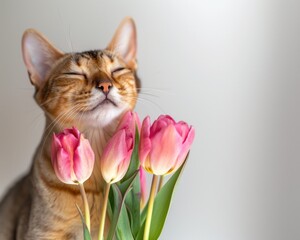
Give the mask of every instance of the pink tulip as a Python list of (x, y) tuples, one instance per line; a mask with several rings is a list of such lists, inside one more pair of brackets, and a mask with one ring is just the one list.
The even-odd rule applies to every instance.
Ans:
[(151, 125), (149, 116), (143, 120), (140, 137), (139, 154), (141, 164), (145, 170), (156, 175), (164, 175), (169, 174), (177, 170), (181, 166), (185, 159), (193, 141), (194, 140), (195, 132), (194, 128), (182, 121), (176, 123), (173, 118), (167, 115), (162, 115)]
[(110, 184), (120, 181), (123, 178), (127, 171), (129, 166), (132, 152), (134, 147), (135, 133), (135, 114), (129, 111), (123, 117), (118, 127), (116, 132), (113, 136), (108, 142), (104, 149), (103, 154), (101, 160), (101, 169), (102, 175), (105, 181)]
[(143, 208), (145, 206), (147, 198), (147, 191), (146, 178), (146, 174), (145, 170), (141, 167), (139, 169), (140, 181), (141, 197), (141, 207)]
[(137, 113), (135, 112), (132, 114), (134, 115), (135, 123), (139, 132), (140, 132), (141, 128), (141, 122), (139, 117)]
[[(146, 174), (145, 170), (141, 167), (139, 167), (140, 186), (141, 196), (141, 207), (142, 209), (145, 205), (147, 200), (147, 187)], [(137, 128), (140, 133), (141, 130), (141, 122), (139, 117), (137, 113), (134, 113), (134, 116)]]
[(91, 176), (93, 169), (95, 158), (94, 153), (88, 140), (84, 138), (82, 134), (74, 127), (70, 129), (66, 129), (62, 132), (57, 134), (53, 134), (51, 153), (52, 164), (57, 177), (63, 182), (69, 184), (75, 184), (84, 182)]

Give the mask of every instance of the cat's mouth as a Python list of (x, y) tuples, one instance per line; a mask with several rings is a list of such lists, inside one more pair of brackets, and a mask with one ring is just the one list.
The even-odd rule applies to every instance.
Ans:
[(93, 111), (102, 106), (111, 105), (115, 106), (116, 108), (117, 106), (117, 104), (112, 100), (106, 97), (105, 99), (101, 101), (94, 107), (89, 111)]
[(116, 103), (110, 99), (108, 98), (105, 99), (101, 102), (98, 104), (98, 106), (110, 104), (115, 105), (113, 106), (117, 107)]

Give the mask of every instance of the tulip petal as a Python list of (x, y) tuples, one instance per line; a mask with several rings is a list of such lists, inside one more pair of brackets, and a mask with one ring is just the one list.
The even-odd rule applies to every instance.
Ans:
[(166, 127), (167, 127), (167, 123), (165, 121), (161, 120), (155, 120), (150, 128), (150, 136), (151, 138), (156, 134)]
[(135, 120), (135, 123), (137, 127), (139, 132), (141, 131), (141, 122), (139, 117), (137, 113), (135, 112), (133, 112), (133, 116)]
[(141, 167), (139, 168), (140, 180), (141, 196), (141, 207), (143, 208), (145, 206), (147, 198), (147, 189), (146, 178), (146, 174), (145, 170)]
[(119, 124), (117, 128), (117, 131), (121, 129), (128, 128), (133, 129), (133, 127), (135, 124), (134, 120), (134, 116), (132, 112), (130, 111), (129, 111), (125, 113), (121, 119)]
[(182, 137), (182, 143), (185, 142), (186, 139), (189, 132), (190, 128), (187, 123), (186, 123), (182, 121), (179, 122), (175, 125), (176, 129), (181, 137)]
[(151, 149), (150, 132), (150, 118), (148, 115), (143, 121), (141, 129), (140, 137), (139, 150), (139, 157), (141, 165), (144, 165), (147, 157)]
[(167, 123), (168, 125), (171, 124), (175, 124), (175, 120), (169, 115), (160, 115), (157, 120), (159, 121), (163, 121)]
[(91, 175), (94, 167), (94, 163), (95, 159), (94, 153), (88, 140), (86, 139), (81, 135), (80, 141), (79, 144), (74, 153), (73, 162), (73, 167), (74, 173), (78, 182), (82, 183), (88, 179)]
[(67, 151), (70, 156), (73, 156), (74, 152), (77, 147), (79, 143), (79, 139), (77, 138), (72, 134), (66, 134), (62, 136), (61, 141), (62, 147), (63, 147), (65, 151)]
[(80, 139), (80, 135), (81, 135), (80, 131), (74, 127), (71, 128), (65, 129), (64, 129), (62, 134), (65, 135), (70, 135), (70, 134), (72, 135), (79, 140)]
[(71, 168), (70, 159), (67, 153), (62, 147), (59, 137), (54, 134), (53, 135), (51, 149), (51, 159), (53, 168), (56, 175), (60, 181), (64, 182), (65, 183), (72, 184), (74, 183), (70, 180), (71, 178)]
[(171, 116), (167, 115), (160, 115), (158, 119), (154, 121), (154, 122), (151, 127), (150, 131), (151, 133), (150, 137), (151, 137), (169, 125), (171, 125), (175, 124), (175, 122), (173, 118)]
[[(127, 148), (126, 139), (126, 134), (125, 130), (120, 130), (110, 139), (105, 148), (101, 160), (101, 170), (103, 177), (107, 183), (111, 183), (119, 181), (125, 174), (129, 166), (130, 158), (133, 149), (132, 145), (130, 149)], [(133, 136), (130, 137), (133, 138)]]
[(56, 153), (57, 155), (57, 150), (62, 148), (61, 144), (58, 137), (54, 134), (53, 133), (51, 148), (51, 160), (53, 165), (56, 160), (57, 162)]
[(56, 154), (56, 161), (54, 161), (53, 167), (57, 176), (60, 180), (61, 181), (68, 184), (74, 184), (74, 182), (72, 180), (72, 166), (70, 158), (67, 152), (62, 148), (59, 148)]
[(168, 174), (169, 170), (173, 168), (179, 154), (181, 145), (181, 138), (176, 129), (174, 125), (170, 125), (158, 133), (151, 139), (152, 143), (152, 148), (150, 154), (151, 164), (151, 168), (154, 174), (159, 175), (163, 175)]
[(181, 148), (181, 150), (179, 154), (173, 171), (175, 171), (181, 166), (185, 159), (187, 155), (194, 140), (195, 135), (195, 131), (193, 127), (190, 127), (188, 134)]

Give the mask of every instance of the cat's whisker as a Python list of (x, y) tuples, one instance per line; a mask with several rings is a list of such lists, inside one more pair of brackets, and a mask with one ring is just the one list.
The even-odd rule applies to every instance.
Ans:
[(138, 88), (135, 89), (143, 91), (145, 90), (156, 91), (164, 93), (170, 93), (169, 90), (169, 89), (154, 88), (145, 87), (142, 87)]
[(57, 115), (59, 116), (55, 118), (52, 123), (51, 122), (47, 128), (46, 127), (45, 133), (47, 133), (47, 134), (44, 138), (44, 139), (41, 149), (43, 149), (47, 140), (49, 136), (52, 132), (55, 126), (60, 122), (60, 123), (64, 123), (63, 117), (64, 118), (66, 118), (73, 114), (73, 112), (77, 110), (75, 107), (73, 109), (72, 107), (69, 111), (62, 113), (64, 114)]
[(151, 97), (159, 98), (160, 96), (150, 93), (140, 92), (139, 95), (143, 95)]
[(136, 99), (139, 100), (153, 104), (160, 112), (165, 113), (167, 112), (160, 106), (156, 103), (148, 99), (139, 97), (139, 98)]
[(53, 120), (45, 130), (46, 136), (45, 135), (44, 140), (42, 145), (42, 149), (43, 149), (47, 140), (49, 136), (52, 132), (55, 126), (60, 122), (64, 123), (66, 122), (62, 119), (65, 118), (65, 120), (75, 112), (78, 110), (78, 106), (75, 106), (73, 107), (67, 111), (60, 114)]
[(74, 50), (74, 49), (71, 37), (71, 26), (69, 23), (69, 31), (68, 32), (69, 36), (68, 34), (69, 38), (69, 42), (71, 49), (72, 53)]
[(83, 121), (82, 120), (82, 118), (85, 113), (88, 109), (88, 106), (83, 107), (80, 111), (81, 113), (79, 118), (79, 122)]
[(50, 98), (40, 104), (40, 107), (42, 107), (50, 103), (55, 100), (60, 98), (62, 96), (56, 96), (51, 98)]
[(39, 124), (37, 124), (39, 120), (40, 120), (42, 116), (44, 116), (43, 112), (38, 112), (40, 113), (36, 114), (37, 115), (33, 117), (35, 118), (32, 119), (31, 127), (35, 126), (35, 127)]
[[(65, 40), (68, 45), (69, 49), (71, 49), (72, 53), (73, 51), (73, 46), (71, 42), (70, 33), (70, 23), (69, 26), (69, 40), (68, 42), (68, 37), (66, 33), (66, 31), (63, 32), (65, 33), (64, 36)], [(58, 7), (58, 12), (59, 18), (64, 29), (65, 31), (66, 29), (66, 25), (64, 21), (63, 20), (61, 12), (59, 8)]]
[[(59, 99), (60, 98), (62, 97), (59, 95), (58, 96), (52, 97), (48, 99), (40, 104), (38, 105), (41, 107), (43, 107), (48, 104), (54, 101), (55, 100)], [(65, 99), (66, 98), (70, 98), (73, 97), (73, 94), (64, 94)]]
[(146, 98), (143, 98), (139, 96), (133, 96), (127, 95), (125, 96), (130, 98), (138, 101), (138, 100), (150, 103), (152, 104), (163, 113), (167, 113), (166, 112), (165, 110), (160, 107), (162, 106), (160, 106), (156, 103), (155, 102), (150, 100)]

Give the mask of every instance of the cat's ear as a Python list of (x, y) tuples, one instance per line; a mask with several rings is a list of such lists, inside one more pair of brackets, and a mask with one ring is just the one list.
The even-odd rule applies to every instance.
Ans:
[(63, 56), (63, 53), (57, 49), (40, 33), (33, 29), (29, 29), (24, 32), (22, 40), (22, 49), (23, 59), (27, 68), (31, 82), (36, 88), (40, 88), (44, 83), (49, 72), (53, 65), (57, 60)]
[(137, 41), (137, 37), (135, 24), (132, 18), (126, 17), (121, 23), (117, 29), (110, 43), (107, 48), (107, 49), (116, 53), (120, 55), (127, 64), (127, 65), (133, 69), (136, 69), (137, 65), (136, 63)]

